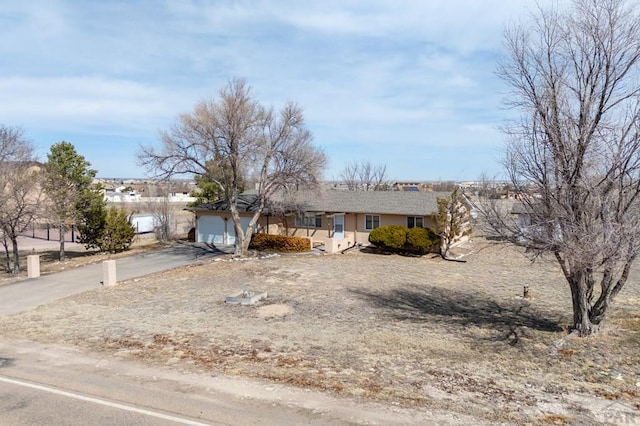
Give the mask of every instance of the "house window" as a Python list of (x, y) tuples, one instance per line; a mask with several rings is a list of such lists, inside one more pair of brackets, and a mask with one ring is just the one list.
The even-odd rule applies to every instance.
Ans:
[(295, 221), (295, 227), (318, 228), (322, 227), (322, 215), (307, 216), (301, 214), (296, 216)]
[(423, 224), (423, 217), (419, 216), (408, 216), (407, 219), (407, 227), (409, 228), (420, 227), (424, 227)]
[(372, 230), (380, 226), (380, 216), (378, 215), (365, 215), (365, 230)]

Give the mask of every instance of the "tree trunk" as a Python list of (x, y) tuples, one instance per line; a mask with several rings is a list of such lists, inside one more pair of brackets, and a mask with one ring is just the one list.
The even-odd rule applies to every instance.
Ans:
[(253, 216), (249, 223), (245, 235), (244, 233), (243, 249), (244, 253), (248, 253), (250, 243), (253, 235), (256, 231), (258, 221), (263, 212), (263, 208), (264, 207), (260, 206)]
[(587, 278), (583, 273), (576, 273), (569, 282), (572, 296), (573, 312), (573, 322), (572, 331), (583, 337), (591, 335), (598, 331), (598, 325), (591, 322), (588, 297)]
[(65, 234), (66, 228), (63, 222), (59, 223), (59, 233), (60, 251), (59, 255), (60, 261), (64, 261), (65, 259)]
[(440, 254), (443, 259), (448, 259), (448, 254), (451, 247), (451, 244), (449, 239), (444, 236), (441, 236)]
[(249, 246), (251, 241), (252, 232), (250, 232), (249, 228), (245, 234), (243, 239), (242, 246), (242, 250), (243, 254), (247, 254), (249, 250)]
[(611, 268), (606, 271), (601, 281), (601, 292), (600, 296), (591, 309), (590, 314), (590, 319), (592, 323), (599, 324), (604, 320), (611, 302), (626, 283), (628, 279), (632, 264), (635, 259), (635, 256), (627, 259), (621, 273), (617, 278), (617, 282), (614, 278), (613, 273)]
[(607, 295), (603, 295), (600, 302), (595, 306), (591, 309), (589, 317), (590, 321), (594, 324), (598, 325), (606, 318), (607, 309), (609, 306), (610, 297)]
[(234, 254), (237, 255), (245, 256), (248, 252), (252, 234), (251, 230), (253, 229), (249, 226), (246, 233), (242, 228), (239, 217), (238, 218), (238, 222), (234, 222), (234, 228), (236, 236), (235, 245), (235, 249)]
[(242, 229), (241, 223), (240, 216), (235, 205), (230, 202), (230, 210), (235, 234), (234, 251), (234, 255), (241, 256), (245, 254), (243, 240), (244, 242), (244, 233)]
[(11, 238), (13, 253), (13, 268), (12, 273), (15, 274), (19, 274), (20, 272), (19, 257), (19, 252), (17, 238)]
[[(241, 237), (236, 233), (236, 237), (234, 245), (234, 255), (239, 256), (243, 256), (245, 252), (242, 250), (244, 250), (243, 243), (243, 238)], [(235, 228), (235, 223), (234, 226)]]
[(3, 246), (5, 250), (5, 269), (7, 273), (11, 273), (11, 263), (10, 254), (8, 246), (8, 243), (5, 239), (3, 242)]

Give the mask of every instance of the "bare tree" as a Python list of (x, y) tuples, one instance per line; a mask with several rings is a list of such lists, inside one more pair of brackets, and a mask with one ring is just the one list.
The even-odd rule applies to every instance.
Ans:
[(2, 228), (0, 228), (0, 243), (4, 249), (5, 255), (4, 264), (5, 262), (5, 271), (10, 274), (13, 270), (11, 264), (11, 258), (10, 247), (9, 249), (10, 244), (7, 238), (6, 234)]
[(621, 0), (585, 0), (573, 2), (573, 7), (563, 11), (542, 9), (534, 16), (530, 25), (512, 28), (506, 32), (507, 59), (499, 66), (499, 75), (512, 89), (509, 104), (521, 113), (520, 119), (505, 127), (508, 143), (505, 164), (512, 183), (521, 196), (515, 212), (520, 220), (510, 220), (498, 209), (486, 210), (494, 230), (524, 245), (533, 256), (551, 252), (557, 261), (571, 290), (573, 314), (573, 328), (578, 335), (586, 336), (596, 332), (614, 298), (624, 287), (640, 249), (640, 19), (634, 3)]
[[(262, 106), (253, 96), (251, 87), (242, 79), (235, 79), (219, 92), (218, 98), (199, 102), (193, 112), (181, 115), (175, 125), (162, 135), (162, 145), (159, 150), (151, 146), (141, 147), (141, 164), (157, 177), (165, 179), (178, 174), (191, 174), (205, 176), (219, 186), (231, 212), (236, 236), (235, 254), (243, 254), (247, 252), (251, 236), (268, 199), (278, 189), (294, 189), (317, 186), (326, 163), (325, 154), (312, 144), (312, 136), (305, 126), (302, 109), (291, 102), (278, 111)], [(255, 189), (257, 199), (256, 206), (246, 231), (242, 229), (238, 207), (238, 199), (244, 184)]]
[[(0, 127), (0, 227), (2, 231), (2, 243), (5, 247), (7, 258), (7, 269), (14, 273), (20, 273), (18, 238), (32, 223), (39, 211), (42, 192), (38, 177), (38, 169), (34, 161), (35, 157), (35, 149), (32, 143), (26, 140), (22, 130), (15, 128)], [(9, 244), (13, 254), (12, 265), (10, 269)]]
[(375, 165), (370, 162), (361, 161), (363, 162), (352, 162), (347, 164), (340, 174), (340, 178), (347, 186), (349, 190), (379, 191), (384, 190), (389, 190), (391, 185), (387, 180), (386, 173), (386, 164), (379, 164)]
[(175, 236), (176, 220), (176, 216), (179, 208), (171, 203), (168, 193), (166, 191), (159, 199), (149, 202), (148, 207), (153, 216), (154, 226), (154, 233), (158, 241), (163, 242), (167, 242), (173, 240)]

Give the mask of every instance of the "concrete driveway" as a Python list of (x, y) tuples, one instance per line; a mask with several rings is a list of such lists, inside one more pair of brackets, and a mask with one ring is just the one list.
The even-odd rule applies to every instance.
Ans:
[[(33, 309), (40, 305), (81, 292), (102, 287), (103, 267), (102, 263), (96, 263), (41, 277), (23, 280), (0, 286), (0, 315), (13, 314)], [(224, 254), (233, 247), (212, 248), (205, 245), (192, 243), (177, 243), (172, 246), (159, 251), (130, 256), (116, 259), (116, 275), (117, 281), (123, 281), (199, 262), (212, 257)]]

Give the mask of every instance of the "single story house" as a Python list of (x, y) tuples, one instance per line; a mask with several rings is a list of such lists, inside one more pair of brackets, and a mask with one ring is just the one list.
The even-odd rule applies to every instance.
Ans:
[[(358, 243), (368, 244), (369, 233), (378, 226), (398, 225), (436, 229), (435, 215), (438, 213), (437, 198), (451, 196), (448, 192), (363, 191), (349, 191), (327, 190), (322, 192), (301, 192), (286, 201), (275, 199), (270, 202), (258, 221), (257, 232), (262, 232), (281, 235), (290, 235), (310, 238), (313, 245), (324, 244), (326, 252), (333, 252), (344, 249)], [(190, 208), (196, 214), (196, 241), (217, 244), (233, 244), (235, 240), (234, 227), (228, 207), (224, 201), (217, 202)], [(238, 210), (245, 230), (256, 208), (256, 196), (248, 193), (240, 196), (238, 203)]]

